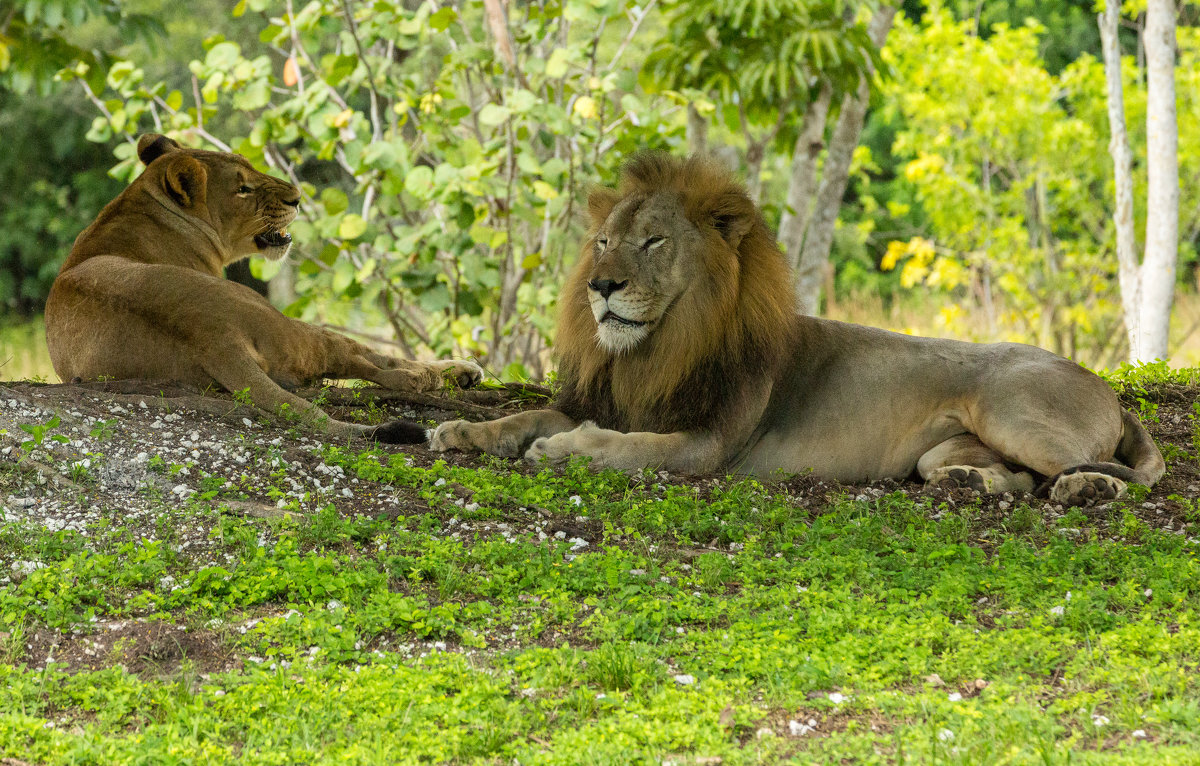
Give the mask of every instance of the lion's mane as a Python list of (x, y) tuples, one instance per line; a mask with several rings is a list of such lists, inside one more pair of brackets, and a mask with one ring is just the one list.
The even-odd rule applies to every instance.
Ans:
[[(574, 419), (596, 421), (601, 427), (624, 431), (665, 432), (713, 429), (738, 412), (746, 392), (776, 375), (792, 337), (796, 303), (790, 272), (770, 230), (741, 185), (715, 159), (695, 157), (684, 160), (659, 153), (636, 156), (623, 168), (618, 189), (596, 189), (588, 200), (592, 224), (579, 261), (561, 294), (557, 347), (562, 387), (553, 406)], [(693, 256), (702, 262), (699, 279), (670, 307), (651, 335), (633, 350), (617, 354), (600, 346), (586, 288), (597, 230), (619, 201), (631, 196), (645, 197), (666, 189), (681, 196), (687, 218), (702, 231), (705, 247)]]

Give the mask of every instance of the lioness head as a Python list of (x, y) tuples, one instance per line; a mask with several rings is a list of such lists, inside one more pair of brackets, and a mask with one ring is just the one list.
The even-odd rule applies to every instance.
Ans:
[[(600, 189), (589, 196), (589, 209), (595, 229), (590, 241), (590, 269), (587, 275), (587, 296), (596, 324), (596, 337), (600, 346), (613, 353), (625, 353), (640, 345), (672, 314), (697, 312), (688, 321), (719, 321), (736, 296), (740, 242), (756, 224), (761, 225), (757, 210), (742, 190), (730, 184), (726, 174), (696, 159), (686, 164), (666, 156), (643, 157), (626, 169), (626, 177), (649, 182), (618, 191)], [(705, 195), (705, 182), (720, 185)]]
[(257, 253), (273, 260), (285, 257), (293, 240), (286, 230), (296, 215), (301, 193), (293, 185), (257, 171), (246, 159), (237, 154), (187, 149), (168, 137), (147, 133), (138, 141), (138, 155), (147, 168), (142, 178), (160, 188), (183, 213), (205, 219), (218, 233), (233, 260)]

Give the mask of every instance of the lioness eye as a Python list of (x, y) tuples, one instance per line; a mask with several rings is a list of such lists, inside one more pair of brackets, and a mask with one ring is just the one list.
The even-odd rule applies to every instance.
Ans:
[(240, 194), (246, 194), (251, 192), (252, 188), (246, 185), (243, 185), (238, 188), (237, 193)]
[(665, 242), (667, 238), (660, 236), (652, 236), (645, 241), (643, 245), (643, 249), (650, 249), (658, 246)]
[(606, 249), (609, 240), (605, 237), (598, 237), (596, 241), (598, 246), (602, 249)]

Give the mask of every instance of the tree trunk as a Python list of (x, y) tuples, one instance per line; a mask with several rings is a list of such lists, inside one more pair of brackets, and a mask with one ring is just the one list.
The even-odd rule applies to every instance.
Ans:
[(1108, 114), (1110, 127), (1109, 151), (1114, 163), (1115, 197), (1114, 222), (1116, 230), (1116, 250), (1118, 262), (1118, 276), (1123, 312), (1131, 356), (1137, 347), (1140, 285), (1140, 276), (1135, 234), (1132, 164), (1132, 152), (1126, 130), (1121, 69), (1121, 56), (1118, 36), (1120, 9), (1120, 2), (1109, 2), (1104, 13), (1099, 16), (1102, 50), (1106, 76)]
[(1133, 208), (1132, 153), (1126, 133), (1118, 37), (1119, 3), (1111, 2), (1099, 19), (1105, 67), (1116, 195), (1114, 217), (1117, 234), (1118, 275), (1131, 362), (1142, 363), (1167, 358), (1169, 325), (1177, 263), (1179, 189), (1177, 146), (1178, 140), (1174, 83), (1176, 10), (1173, 0), (1149, 0), (1144, 39), (1147, 73), (1147, 164), (1148, 186), (1145, 254), (1140, 265), (1137, 258)]
[(826, 82), (817, 98), (808, 105), (801, 130), (794, 147), (786, 203), (779, 226), (779, 238), (784, 247), (789, 265), (795, 270), (798, 265), (817, 190), (817, 161), (824, 146), (824, 135), (831, 99), (831, 88)]
[(703, 154), (707, 152), (708, 119), (699, 113), (693, 104), (689, 103), (687, 109), (686, 138), (690, 154)]
[(748, 196), (756, 204), (760, 202), (762, 180), (761, 176), (763, 163), (765, 156), (765, 141), (761, 143), (750, 140), (746, 153), (746, 187)]
[(1176, 6), (1174, 0), (1148, 0), (1145, 39), (1147, 75), (1147, 170), (1148, 178), (1146, 240), (1141, 283), (1141, 313), (1138, 323), (1138, 362), (1167, 358), (1168, 334), (1177, 263), (1179, 188), (1177, 143), (1178, 139), (1174, 70), (1176, 49)]
[[(809, 315), (819, 313), (821, 288), (828, 268), (828, 261), (838, 214), (847, 184), (853, 152), (858, 143), (869, 103), (870, 87), (870, 71), (855, 93), (844, 98), (825, 160), (821, 181), (816, 197), (816, 205), (800, 255), (796, 275), (797, 295), (801, 310)], [(894, 4), (879, 7), (871, 20), (868, 30), (871, 41), (877, 48), (882, 46), (891, 27), (897, 8)]]

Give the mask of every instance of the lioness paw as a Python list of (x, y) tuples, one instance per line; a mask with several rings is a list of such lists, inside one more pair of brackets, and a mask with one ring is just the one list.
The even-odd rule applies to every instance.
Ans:
[(1107, 502), (1121, 497), (1126, 493), (1127, 485), (1123, 480), (1098, 472), (1082, 471), (1075, 473), (1059, 476), (1050, 492), (1050, 500), (1068, 507), (1084, 507)]
[(471, 388), (479, 384), (483, 379), (484, 373), (481, 367), (473, 361), (465, 360), (445, 360), (430, 363), (439, 373), (443, 380), (448, 380), (462, 388)]

